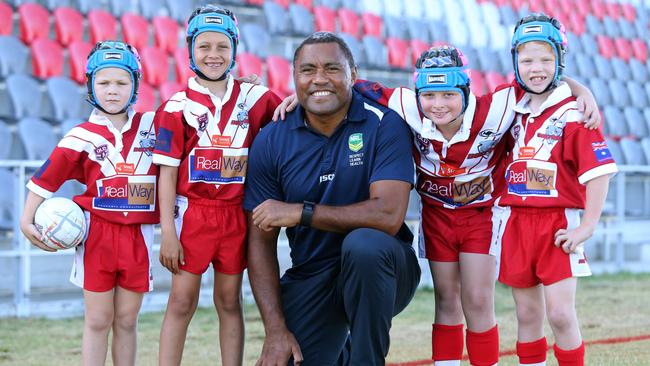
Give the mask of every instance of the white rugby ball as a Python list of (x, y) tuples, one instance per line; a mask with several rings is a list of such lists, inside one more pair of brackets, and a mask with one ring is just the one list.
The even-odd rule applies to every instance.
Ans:
[(63, 197), (54, 197), (46, 200), (39, 206), (35, 214), (34, 223), (36, 227), (43, 236), (43, 243), (49, 247), (55, 249), (66, 249), (75, 247), (82, 242), (86, 229), (86, 221), (83, 212), (79, 206), (71, 200)]

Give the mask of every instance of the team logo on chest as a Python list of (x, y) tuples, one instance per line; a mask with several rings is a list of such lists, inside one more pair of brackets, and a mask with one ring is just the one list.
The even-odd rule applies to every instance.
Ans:
[(245, 108), (246, 107), (244, 103), (240, 103), (236, 106), (240, 109), (239, 110), (236, 116), (236, 120), (230, 121), (234, 125), (239, 126), (244, 129), (248, 128), (249, 123), (248, 112)]
[(356, 152), (360, 151), (363, 147), (363, 134), (361, 133), (354, 133), (349, 136), (348, 145), (350, 150), (354, 152)]
[(155, 133), (145, 130), (141, 130), (143, 131), (139, 131), (141, 138), (139, 142), (140, 147), (134, 148), (134, 151), (138, 152), (142, 152), (149, 157), (152, 156), (153, 150), (156, 144)]
[(537, 136), (543, 138), (547, 144), (552, 144), (560, 140), (563, 134), (564, 122), (556, 117), (550, 119), (550, 124), (546, 128), (545, 133), (537, 133)]
[(94, 151), (96, 158), (96, 160), (100, 161), (104, 161), (107, 157), (108, 153), (108, 146), (106, 144), (95, 147)]
[(197, 116), (193, 112), (192, 115), (196, 116), (196, 120), (198, 125), (198, 129), (200, 132), (204, 132), (206, 130), (209, 119), (207, 111), (206, 113)]
[(416, 141), (419, 151), (424, 155), (428, 155), (430, 152), (430, 147), (429, 149), (430, 144), (430, 140), (427, 139), (422, 137), (418, 132), (416, 135)]
[(475, 158), (482, 157), (491, 153), (499, 141), (501, 137), (501, 133), (498, 133), (491, 130), (483, 130), (479, 132), (479, 137), (484, 138), (478, 144), (477, 148), (478, 152), (472, 154), (468, 154), (468, 158)]

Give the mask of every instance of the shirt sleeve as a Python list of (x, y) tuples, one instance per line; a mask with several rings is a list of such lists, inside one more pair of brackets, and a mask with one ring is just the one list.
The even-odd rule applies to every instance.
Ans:
[(159, 165), (163, 165), (175, 167), (179, 166), (182, 158), (184, 143), (184, 129), (182, 117), (182, 109), (179, 111), (168, 111), (169, 102), (165, 102), (156, 112), (154, 118), (154, 124), (156, 131), (156, 143), (153, 154), (153, 163)]
[(244, 210), (251, 211), (256, 207), (267, 199), (283, 200), (283, 196), (281, 186), (278, 177), (276, 163), (273, 157), (275, 156), (271, 150), (272, 145), (269, 141), (270, 137), (269, 130), (272, 126), (262, 130), (254, 141), (249, 154), (247, 178), (245, 187)]
[(389, 102), (392, 96), (396, 89), (387, 87), (378, 82), (368, 81), (366, 80), (358, 79), (352, 87), (364, 97), (369, 99), (385, 107), (390, 107)]
[(382, 180), (395, 180), (404, 181), (414, 185), (415, 171), (411, 147), (411, 134), (405, 121), (392, 111), (388, 111), (384, 115), (381, 121), (377, 136), (377, 142), (374, 160), (371, 171), (370, 183)]
[(603, 175), (613, 174), (618, 171), (616, 164), (600, 130), (591, 130), (584, 128), (582, 124), (574, 122), (571, 129), (564, 138), (564, 154), (563, 159), (568, 163), (573, 165), (577, 171), (578, 181), (582, 184), (586, 184), (588, 181)]
[(84, 179), (82, 167), (79, 160), (81, 153), (57, 146), (49, 157), (32, 177), (26, 186), (29, 190), (46, 199), (51, 197), (67, 180), (76, 179), (81, 181)]

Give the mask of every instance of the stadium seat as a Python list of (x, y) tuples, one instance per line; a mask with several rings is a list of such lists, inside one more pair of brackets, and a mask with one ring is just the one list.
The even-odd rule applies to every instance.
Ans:
[(433, 43), (438, 42), (445, 42), (445, 43), (449, 42), (449, 32), (445, 23), (436, 21), (429, 21), (429, 28), (431, 39)]
[(76, 4), (75, 8), (79, 10), (82, 14), (86, 14), (90, 11), (94, 9), (106, 9), (105, 2), (101, 1), (91, 0), (77, 0), (73, 2), (77, 3)]
[(413, 0), (408, 3), (408, 6), (404, 6), (404, 16), (410, 20), (412, 19), (416, 19), (425, 20), (425, 12), (424, 7), (423, 0)]
[(365, 55), (363, 51), (363, 47), (359, 41), (352, 35), (344, 33), (340, 33), (339, 35), (346, 43), (349, 47), (352, 53), (356, 66), (361, 66), (365, 65), (366, 60)]
[(352, 10), (348, 8), (340, 8), (338, 11), (339, 27), (339, 31), (342, 33), (349, 34), (358, 39), (359, 37), (359, 16)]
[(53, 197), (62, 197), (66, 198), (71, 199), (75, 196), (82, 194), (87, 187), (76, 180), (68, 180), (62, 184), (59, 188), (53, 195)]
[(74, 41), (68, 48), (68, 54), (70, 65), (70, 78), (79, 84), (85, 84), (86, 81), (85, 72), (87, 57), (94, 46), (89, 43), (81, 41)]
[(626, 61), (627, 63), (633, 55), (633, 52), (631, 44), (629, 40), (624, 38), (619, 37), (614, 40), (618, 57)]
[(591, 1), (591, 11), (598, 19), (602, 20), (605, 16), (607, 12), (604, 2), (600, 1)]
[(84, 28), (83, 23), (83, 16), (76, 9), (66, 7), (55, 8), (53, 14), (55, 26), (56, 39), (62, 46), (66, 47), (74, 41), (82, 40)]
[(471, 76), (470, 89), (473, 94), (477, 96), (481, 96), (486, 94), (486, 85), (484, 77), (482, 73), (478, 70), (472, 69), (471, 72)]
[(646, 66), (638, 60), (633, 58), (629, 62), (630, 71), (634, 76), (634, 80), (638, 82), (643, 83), (647, 82), (649, 79), (648, 69), (646, 69)]
[(58, 142), (58, 139), (52, 127), (42, 119), (30, 117), (20, 120), (17, 126), (17, 130), (18, 136), (25, 149), (26, 155), (28, 160), (43, 160), (47, 159)]
[(49, 102), (53, 112), (52, 114), (57, 123), (70, 118), (78, 118), (83, 116), (83, 112), (81, 102), (85, 96), (86, 92), (82, 93), (79, 86), (67, 77), (53, 77), (46, 80), (45, 84), (46, 88), (46, 93), (49, 98)]
[(386, 40), (386, 44), (388, 52), (388, 64), (393, 67), (400, 69), (408, 69), (411, 64), (409, 58), (409, 45), (407, 41), (402, 39), (396, 38), (389, 38)]
[(507, 82), (506, 78), (501, 74), (497, 72), (493, 71), (489, 71), (485, 73), (485, 78), (487, 90), (488, 94), (489, 93), (493, 92), (496, 88), (497, 87)]
[(601, 35), (597, 35), (596, 39), (598, 46), (599, 52), (604, 58), (610, 59), (616, 55), (616, 51), (613, 40), (607, 36)]
[(178, 24), (174, 19), (164, 16), (154, 16), (152, 22), (154, 32), (155, 46), (171, 55), (178, 48), (179, 32), (179, 28)]
[(497, 6), (492, 3), (487, 2), (479, 4), (478, 9), (481, 14), (481, 18), (485, 21), (489, 28), (490, 27), (495, 26), (503, 24), (502, 22), (501, 15)]
[(622, 116), (623, 116), (621, 109), (611, 105), (605, 105), (603, 109), (604, 120), (607, 125), (607, 131), (610, 136), (619, 137), (630, 135), (626, 124), (623, 120)]
[(428, 43), (418, 39), (413, 39), (410, 41), (411, 59), (411, 64), (414, 65), (422, 53), (429, 49), (429, 45)]
[(14, 188), (16, 179), (11, 172), (4, 168), (0, 168), (0, 185), (4, 188), (0, 190), (0, 230), (11, 230), (13, 227), (13, 223), (15, 212), (14, 206), (15, 196)]
[(624, 165), (626, 164), (622, 150), (620, 145), (616, 138), (614, 139), (610, 137), (605, 137), (605, 141), (615, 161), (618, 165)]
[(336, 10), (342, 6), (342, 1), (340, 0), (320, 0), (318, 3), (322, 6), (324, 6), (334, 10)]
[(613, 58), (611, 61), (611, 65), (615, 76), (618, 80), (625, 81), (632, 79), (631, 69), (628, 64), (624, 61), (618, 58)]
[(632, 40), (632, 49), (634, 57), (638, 60), (642, 62), (647, 63), (648, 57), (648, 47), (644, 40), (642, 39), (637, 38)]
[(408, 32), (408, 38), (412, 40), (417, 40), (426, 43), (430, 43), (432, 39), (429, 30), (429, 26), (427, 20), (424, 19), (410, 18), (405, 21)]
[(11, 36), (0, 36), (0, 79), (5, 79), (9, 74), (26, 73), (29, 60), (29, 50), (18, 38)]
[(636, 20), (636, 9), (634, 5), (630, 3), (625, 3), (621, 4), (621, 12), (624, 19), (630, 22), (632, 22)]
[(255, 74), (259, 77), (263, 77), (263, 63), (261, 59), (252, 53), (248, 53), (242, 52), (237, 55), (237, 76), (240, 77)]
[(32, 70), (34, 76), (41, 79), (45, 79), (49, 77), (62, 75), (64, 60), (63, 51), (60, 45), (55, 41), (45, 38), (34, 39), (31, 45), (32, 61)]
[(621, 31), (621, 36), (629, 40), (630, 40), (636, 37), (637, 35), (636, 29), (632, 23), (628, 21), (624, 18), (622, 18), (617, 21), (618, 25)]
[(593, 35), (597, 35), (604, 34), (604, 26), (600, 20), (595, 17), (595, 16), (590, 14), (586, 16), (585, 20), (586, 24), (586, 31)]
[(266, 60), (268, 79), (268, 87), (281, 97), (287, 96), (292, 93), (289, 83), (291, 79), (291, 65), (287, 60), (279, 56), (271, 55)]
[(635, 80), (639, 80), (635, 78), (627, 82), (627, 89), (633, 106), (637, 108), (644, 108), (649, 105), (647, 97), (645, 92), (643, 88), (640, 83)]
[(368, 12), (361, 13), (362, 27), (363, 35), (368, 36), (373, 36), (379, 38), (383, 38), (383, 21), (382, 17), (376, 14)]
[(61, 123), (60, 127), (60, 131), (61, 131), (60, 135), (63, 136), (73, 128), (85, 121), (85, 118), (71, 118), (66, 120), (65, 120)]
[(0, 36), (12, 35), (13, 31), (13, 11), (10, 5), (4, 2), (0, 2)]
[(290, 22), (287, 21), (288, 18), (287, 11), (278, 4), (274, 2), (270, 1), (266, 1), (263, 5), (263, 9), (264, 15), (266, 19), (266, 24), (268, 25), (268, 29), (271, 34), (282, 35), (290, 35), (292, 30)]
[(149, 23), (145, 18), (137, 14), (128, 12), (121, 16), (122, 33), (124, 41), (134, 46), (137, 50), (141, 50), (145, 47), (149, 45)]
[(42, 94), (38, 82), (29, 75), (21, 74), (12, 74), (5, 80), (10, 102), (10, 106), (11, 114), (2, 113), (5, 116), (16, 120), (27, 117), (40, 117)]
[(89, 11), (87, 15), (88, 19), (90, 42), (93, 45), (99, 41), (106, 40), (113, 40), (117, 39), (117, 22), (113, 15), (107, 11), (98, 9), (94, 9)]
[(110, 0), (110, 10), (113, 15), (117, 17), (122, 17), (125, 13), (130, 13), (134, 14), (138, 12), (137, 2), (130, 0)]
[(159, 105), (156, 102), (155, 92), (154, 88), (145, 82), (141, 82), (139, 86), (138, 99), (134, 106), (134, 110), (138, 112), (142, 112), (155, 111)]
[(290, 0), (271, 0), (273, 1), (285, 9), (287, 9), (289, 8)]
[[(185, 85), (183, 84), (169, 81), (162, 84), (159, 89), (160, 98), (161, 102), (169, 99), (175, 94), (180, 91), (184, 89)], [(238, 57), (240, 56), (242, 55), (238, 55)], [(262, 74), (257, 74), (260, 75)]]
[[(396, 38), (404, 40), (408, 40), (409, 39), (407, 22), (403, 18), (391, 16), (387, 16), (383, 19), (385, 20), (386, 38)], [(417, 21), (414, 23), (418, 23)]]
[(2, 120), (0, 120), (0, 139), (3, 143), (0, 146), (0, 161), (8, 159), (11, 150), (11, 146), (12, 134), (8, 125)]
[(646, 123), (640, 109), (628, 106), (623, 109), (623, 115), (628, 127), (629, 133), (637, 138), (641, 138), (645, 137), (650, 136), (647, 128)]
[(599, 51), (598, 45), (593, 35), (586, 33), (583, 34), (579, 36), (582, 48), (586, 54), (591, 55), (593, 56), (598, 55)]
[(583, 55), (579, 54), (575, 56), (578, 67), (580, 71), (580, 75), (584, 77), (590, 77), (596, 75), (604, 79), (609, 79), (615, 76), (611, 61), (606, 59), (599, 55), (595, 56)]
[(165, 0), (147, 0), (145, 1), (140, 1), (140, 10), (141, 8), (140, 14), (149, 20), (155, 16), (168, 16), (169, 12), (165, 4)]
[(41, 5), (36, 3), (24, 3), (18, 7), (18, 11), (20, 30), (20, 38), (23, 43), (27, 44), (31, 44), (32, 41), (38, 38), (47, 38), (49, 34), (49, 13), (47, 9)]
[(241, 28), (241, 40), (245, 45), (247, 51), (254, 54), (264, 59), (269, 54), (269, 50), (271, 46), (271, 35), (261, 25), (253, 23), (246, 23)]
[(445, 27), (448, 31), (448, 37), (442, 39), (438, 38), (437, 40), (448, 41), (452, 45), (463, 48), (470, 44), (471, 38), (468, 28), (468, 25), (462, 22), (451, 24), (452, 20), (447, 19), (447, 23)]
[(510, 6), (506, 5), (498, 7), (499, 13), (504, 25), (513, 26), (516, 24), (519, 18), (515, 11)]
[(622, 15), (622, 10), (620, 4), (612, 2), (609, 2), (605, 3), (606, 12), (609, 18), (616, 20), (618, 20)]
[(315, 30), (314, 22), (314, 18), (312, 14), (308, 9), (301, 5), (297, 4), (291, 4), (289, 7), (289, 13), (291, 20), (293, 31), (293, 35), (302, 36), (308, 36), (312, 34)]
[(630, 104), (630, 99), (627, 90), (624, 86), (622, 81), (613, 79), (609, 79), (608, 83), (614, 105), (622, 108)]
[(378, 69), (386, 69), (390, 68), (388, 64), (388, 53), (387, 49), (383, 43), (380, 39), (374, 36), (363, 36), (362, 42), (365, 52), (367, 56), (366, 60), (366, 64), (369, 68)]
[(313, 9), (315, 25), (315, 30), (319, 31), (336, 32), (336, 13), (334, 10), (324, 6), (318, 6)]
[(605, 32), (604, 33), (608, 36), (613, 38), (620, 37), (621, 35), (621, 31), (619, 27), (618, 22), (610, 17), (606, 16), (603, 20), (603, 24)]
[(642, 19), (637, 19), (633, 24), (636, 31), (637, 37), (641, 38), (642, 39), (647, 39), (650, 32), (647, 25), (647, 21), (641, 20)]
[(650, 162), (650, 137), (647, 137), (641, 140), (641, 145), (647, 162)]
[(189, 62), (189, 55), (187, 47), (180, 47), (176, 49), (173, 55), (174, 65), (175, 69), (176, 81), (182, 84), (186, 84), (189, 78), (195, 76), (194, 72), (190, 69)]
[(306, 8), (311, 11), (313, 9), (314, 5), (313, 0), (294, 0), (293, 2), (302, 6)]
[(169, 16), (174, 19), (180, 23), (185, 23), (194, 9), (196, 1), (180, 0), (166, 0), (167, 8), (169, 11)]
[(169, 63), (167, 55), (164, 51), (156, 47), (146, 47), (140, 51), (143, 70), (143, 79), (148, 83), (155, 87), (159, 86), (164, 82), (168, 80), (169, 74)]
[(645, 83), (644, 87), (646, 92), (646, 97), (647, 95), (648, 100), (650, 100), (650, 85), (649, 83)]
[(621, 149), (625, 160), (627, 165), (646, 165), (647, 163), (642, 147), (639, 141), (633, 138), (621, 138), (620, 143)]

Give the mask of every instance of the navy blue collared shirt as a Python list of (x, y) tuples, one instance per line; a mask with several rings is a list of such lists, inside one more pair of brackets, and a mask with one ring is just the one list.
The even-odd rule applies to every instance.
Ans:
[[(342, 206), (368, 200), (370, 183), (383, 180), (398, 180), (414, 184), (414, 166), (411, 150), (411, 135), (406, 123), (394, 112), (363, 97), (353, 90), (353, 99), (346, 118), (329, 138), (309, 127), (305, 122), (303, 109), (299, 106), (287, 116), (285, 121), (270, 124), (261, 130), (251, 147), (245, 194), (244, 208), (250, 211), (269, 198), (290, 203), (300, 203), (307, 201), (333, 206)], [(323, 231), (302, 226), (286, 229), (291, 249), (292, 267), (287, 274), (306, 275), (317, 272), (324, 267), (338, 263), (344, 234)]]

